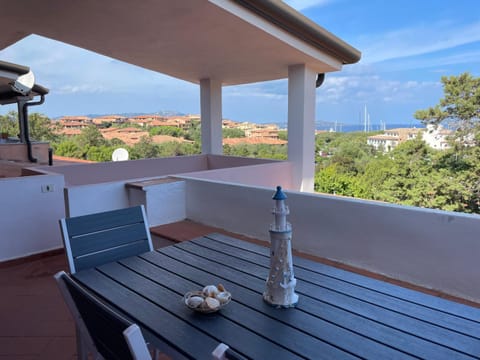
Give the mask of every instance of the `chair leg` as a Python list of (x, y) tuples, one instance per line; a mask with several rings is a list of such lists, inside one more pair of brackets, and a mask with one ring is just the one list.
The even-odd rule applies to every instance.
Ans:
[(77, 354), (77, 358), (80, 360), (88, 360), (88, 350), (87, 348), (81, 332), (77, 325), (76, 327), (76, 334)]
[[(77, 359), (82, 360), (87, 360), (91, 359), (96, 360), (102, 360), (104, 359), (94, 346), (93, 344), (89, 343), (78, 326), (76, 324), (76, 333), (77, 355)], [(89, 355), (93, 356), (90, 359)]]

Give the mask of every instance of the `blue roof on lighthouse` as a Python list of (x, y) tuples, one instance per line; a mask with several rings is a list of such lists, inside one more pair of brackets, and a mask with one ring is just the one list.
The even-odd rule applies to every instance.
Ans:
[(277, 200), (283, 200), (287, 199), (287, 197), (282, 190), (281, 186), (277, 186), (276, 191), (272, 199)]

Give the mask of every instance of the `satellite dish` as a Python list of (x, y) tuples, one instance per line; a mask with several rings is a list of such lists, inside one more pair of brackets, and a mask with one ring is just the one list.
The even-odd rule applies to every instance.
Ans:
[(29, 71), (29, 72), (25, 74), (18, 77), (11, 85), (11, 86), (14, 91), (23, 95), (27, 95), (30, 92), (34, 85), (35, 79), (34, 75), (32, 71)]
[(112, 161), (125, 161), (129, 159), (129, 154), (127, 150), (123, 148), (116, 148), (112, 154)]

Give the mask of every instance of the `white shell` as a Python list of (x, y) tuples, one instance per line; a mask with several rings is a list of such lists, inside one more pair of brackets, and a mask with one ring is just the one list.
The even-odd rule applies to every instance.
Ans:
[(222, 304), (226, 303), (230, 298), (230, 293), (224, 291), (217, 294), (215, 298)]
[(220, 305), (220, 301), (212, 297), (207, 297), (205, 300), (205, 302), (208, 308), (213, 309), (215, 309), (219, 307)]
[(196, 308), (200, 306), (204, 301), (204, 300), (202, 297), (198, 296), (190, 296), (186, 301), (187, 305), (191, 307)]
[(208, 285), (204, 287), (202, 291), (205, 296), (215, 297), (219, 292), (216, 286), (214, 285)]

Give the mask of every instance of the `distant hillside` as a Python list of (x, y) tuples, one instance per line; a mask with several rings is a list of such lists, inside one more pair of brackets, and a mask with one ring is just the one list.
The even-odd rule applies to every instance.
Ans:
[[(115, 113), (115, 115), (117, 115), (127, 117), (132, 117), (142, 115), (149, 115), (172, 116), (185, 116), (186, 114), (184, 113), (172, 110), (160, 110), (162, 111), (154, 112), (137, 112), (119, 113)], [(75, 116), (85, 116), (91, 118), (96, 118), (104, 116), (112, 115), (112, 113), (104, 113), (102, 114), (75, 114)], [(57, 120), (67, 115), (62, 115), (52, 118), (52, 120)]]

